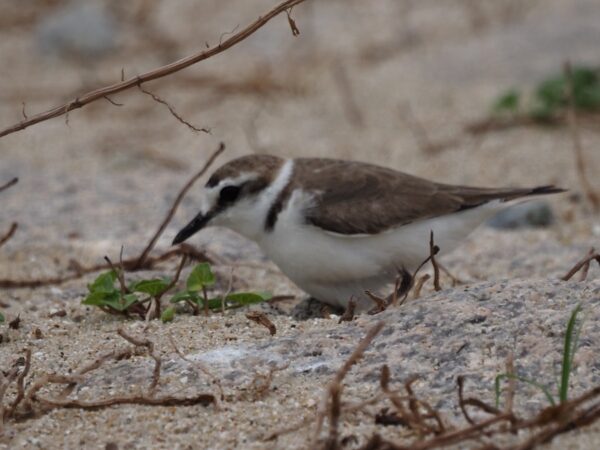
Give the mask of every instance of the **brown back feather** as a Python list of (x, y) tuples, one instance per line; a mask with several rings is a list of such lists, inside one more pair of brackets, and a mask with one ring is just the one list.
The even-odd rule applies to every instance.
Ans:
[(314, 205), (304, 212), (309, 223), (329, 231), (342, 234), (373, 234), (398, 226), (420, 220), (436, 217), (474, 207), (493, 200), (507, 201), (526, 196), (563, 192), (552, 186), (520, 189), (510, 188), (496, 189), (440, 184), (393, 170), (365, 163), (339, 160), (315, 158), (301, 158), (295, 160), (294, 177), (291, 188), (299, 187), (300, 183), (311, 191), (319, 191)]

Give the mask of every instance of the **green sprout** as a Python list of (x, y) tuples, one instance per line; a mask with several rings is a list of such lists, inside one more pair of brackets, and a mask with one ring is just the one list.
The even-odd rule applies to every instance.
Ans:
[[(98, 307), (107, 313), (128, 315), (137, 314), (143, 318), (147, 310), (145, 304), (154, 299), (158, 302), (173, 286), (172, 280), (168, 278), (160, 278), (144, 279), (132, 282), (124, 290), (118, 281), (119, 277), (116, 271), (112, 270), (100, 274), (88, 287), (89, 292), (82, 304)], [(200, 263), (193, 268), (186, 281), (186, 290), (175, 293), (170, 299), (170, 303), (174, 304), (184, 302), (191, 306), (195, 314), (199, 313), (201, 305), (207, 310), (232, 309), (266, 301), (272, 297), (267, 293), (241, 292), (227, 294), (221, 297), (209, 298), (207, 289), (216, 283), (216, 278), (208, 263)], [(162, 311), (160, 317), (163, 322), (169, 322), (174, 319), (176, 311), (175, 306), (171, 306)]]
[[(568, 399), (569, 381), (573, 368), (573, 360), (578, 346), (580, 334), (583, 323), (583, 321), (577, 321), (577, 317), (581, 310), (581, 304), (578, 304), (571, 313), (566, 329), (563, 347), (563, 355), (561, 365), (561, 377), (558, 386), (558, 397), (559, 403), (565, 403)], [(495, 381), (495, 393), (496, 407), (498, 407), (500, 402), (501, 388), (501, 381), (505, 379), (514, 379), (538, 388), (544, 393), (549, 403), (553, 406), (557, 404), (556, 400), (548, 388), (534, 380), (511, 373), (503, 373), (496, 376)]]
[(591, 112), (600, 110), (600, 71), (596, 67), (574, 66), (571, 72), (570, 77), (564, 73), (548, 77), (536, 85), (532, 92), (527, 95), (525, 102), (521, 101), (521, 92), (513, 88), (506, 91), (497, 97), (492, 106), (492, 112), (496, 115), (510, 114), (515, 115), (519, 113), (525, 118), (540, 122), (550, 122), (564, 114), (569, 106), (569, 90), (572, 89), (572, 96), (573, 104), (576, 110)]

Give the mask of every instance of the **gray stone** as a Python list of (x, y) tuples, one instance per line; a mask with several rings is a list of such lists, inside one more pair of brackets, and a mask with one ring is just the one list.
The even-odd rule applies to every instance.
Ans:
[(515, 229), (529, 227), (546, 227), (554, 223), (555, 218), (552, 210), (548, 202), (544, 201), (533, 201), (511, 207), (501, 212), (488, 221), (488, 225), (497, 229)]
[(114, 49), (116, 44), (117, 24), (111, 13), (100, 5), (95, 4), (74, 2), (66, 5), (41, 20), (37, 27), (36, 34), (38, 46), (43, 53), (63, 57), (73, 56), (85, 58), (91, 58), (103, 55)]

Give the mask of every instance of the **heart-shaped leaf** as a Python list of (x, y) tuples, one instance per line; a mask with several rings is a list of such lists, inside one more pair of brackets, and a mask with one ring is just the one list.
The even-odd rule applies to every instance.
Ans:
[(112, 271), (105, 272), (101, 274), (96, 278), (92, 284), (88, 285), (89, 292), (101, 292), (108, 293), (115, 292), (116, 290), (114, 283), (117, 278), (116, 272), (111, 270)]
[(196, 292), (201, 291), (203, 287), (210, 286), (215, 283), (215, 277), (208, 263), (201, 263), (196, 265), (188, 277), (187, 282), (187, 287), (188, 291)]
[(148, 280), (142, 280), (134, 283), (130, 288), (132, 291), (144, 293), (154, 297), (164, 292), (169, 286), (170, 280), (166, 279), (150, 279)]

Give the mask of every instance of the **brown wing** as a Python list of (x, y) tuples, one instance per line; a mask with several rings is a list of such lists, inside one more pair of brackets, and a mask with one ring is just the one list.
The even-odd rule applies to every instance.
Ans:
[(439, 184), (420, 178), (378, 166), (357, 162), (313, 158), (302, 158), (295, 161), (295, 180), (302, 180), (302, 184), (310, 190), (319, 192), (314, 204), (305, 211), (306, 218), (309, 223), (329, 231), (342, 234), (374, 234), (404, 224), (447, 214), (474, 207), (495, 199), (509, 200), (523, 196), (557, 192), (562, 190), (548, 186), (532, 189), (489, 189)]

